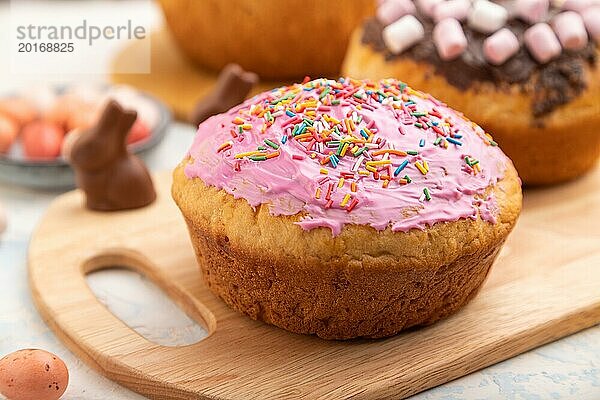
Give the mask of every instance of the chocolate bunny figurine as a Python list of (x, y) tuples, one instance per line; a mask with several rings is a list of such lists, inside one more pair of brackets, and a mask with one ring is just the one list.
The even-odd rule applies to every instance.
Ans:
[(145, 206), (153, 202), (156, 196), (152, 181), (147, 169), (139, 158), (129, 153), (126, 144), (126, 138), (137, 116), (135, 111), (125, 110), (116, 102), (112, 100), (107, 105), (98, 123), (92, 128), (82, 133), (73, 145), (70, 155), (70, 161), (75, 171), (77, 186), (85, 192), (87, 208), (99, 211), (113, 211), (137, 208)]
[(217, 82), (211, 93), (207, 95), (196, 104), (191, 116), (191, 122), (196, 126), (210, 117), (227, 111), (231, 108), (243, 102), (253, 87), (258, 83), (259, 79), (257, 74), (243, 70), (242, 67), (236, 64), (228, 64), (223, 68), (218, 77)]

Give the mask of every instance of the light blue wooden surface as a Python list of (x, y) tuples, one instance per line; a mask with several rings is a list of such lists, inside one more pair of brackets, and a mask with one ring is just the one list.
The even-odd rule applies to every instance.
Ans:
[[(72, 355), (56, 338), (39, 317), (32, 303), (27, 284), (26, 257), (30, 234), (49, 203), (57, 194), (3, 186), (0, 190), (0, 200), (9, 212), (9, 228), (0, 241), (0, 354), (5, 354), (17, 349), (33, 347), (47, 349), (63, 357), (69, 366), (72, 376), (71, 384), (64, 398), (70, 400), (136, 399), (140, 397), (101, 377)], [(600, 400), (600, 325), (542, 347), (442, 386), (417, 395), (413, 399), (424, 400), (493, 399), (528, 400), (565, 399)], [(143, 334), (163, 344), (187, 343), (203, 337), (204, 332), (182, 313), (178, 313), (174, 307), (156, 287), (136, 274), (122, 271), (106, 271), (90, 278), (90, 286), (114, 312)], [(176, 124), (149, 163), (154, 171), (172, 168), (186, 150), (193, 134), (193, 128)]]

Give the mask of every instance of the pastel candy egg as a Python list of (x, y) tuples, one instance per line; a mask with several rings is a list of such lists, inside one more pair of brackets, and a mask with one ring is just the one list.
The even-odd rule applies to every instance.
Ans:
[(411, 0), (387, 0), (380, 5), (377, 10), (376, 15), (377, 19), (384, 25), (388, 25), (397, 20), (405, 15), (409, 14), (413, 14), (416, 12), (416, 8)]
[(36, 107), (30, 102), (24, 99), (20, 98), (8, 98), (6, 99), (0, 100), (0, 112), (14, 119), (20, 126), (28, 123), (32, 121), (37, 118), (38, 114)]
[(441, 3), (445, 1), (446, 0), (417, 0), (417, 6), (420, 11), (427, 16), (433, 16), (433, 12), (436, 6)]
[(520, 47), (518, 39), (513, 32), (506, 28), (503, 28), (484, 40), (483, 47), (484, 55), (490, 64), (500, 65), (507, 61), (511, 57), (518, 52)]
[(97, 104), (93, 104), (81, 103), (76, 106), (72, 111), (68, 117), (66, 121), (66, 130), (81, 129), (83, 130), (88, 129), (95, 125), (99, 119), (101, 110)]
[(562, 49), (558, 39), (549, 25), (545, 23), (538, 23), (527, 29), (524, 34), (524, 41), (527, 48), (531, 54), (538, 62), (543, 64), (560, 55)]
[(525, 21), (531, 23), (535, 23), (540, 22), (545, 20), (548, 14), (549, 4), (549, 0), (516, 0), (514, 4), (515, 10), (515, 14)]
[(450, 1), (445, 1), (436, 5), (433, 11), (433, 19), (437, 22), (447, 18), (453, 18), (462, 21), (466, 19), (472, 3), (468, 0), (448, 0)]
[(394, 54), (398, 54), (412, 46), (424, 37), (424, 29), (421, 23), (413, 15), (407, 15), (384, 28), (382, 35), (387, 48)]
[(144, 98), (140, 97), (138, 103), (134, 107), (138, 114), (138, 118), (145, 122), (150, 129), (154, 129), (158, 124), (160, 120), (160, 116), (159, 111), (153, 103)]
[(451, 60), (456, 58), (464, 52), (468, 43), (460, 23), (459, 21), (453, 18), (447, 18), (437, 23), (433, 30), (433, 40), (439, 55), (444, 60)]
[(587, 45), (588, 38), (583, 19), (577, 12), (571, 11), (566, 11), (555, 16), (552, 21), (552, 26), (561, 43), (563, 48), (573, 50), (577, 50), (581, 49)]
[(127, 144), (130, 144), (142, 141), (150, 137), (150, 130), (145, 122), (138, 118), (134, 123), (127, 137)]
[(77, 113), (77, 112), (81, 106), (81, 100), (72, 94), (66, 94), (57, 98), (51, 107), (44, 113), (43, 117), (45, 120), (53, 122), (66, 128), (69, 120), (73, 114)]
[(12, 118), (0, 113), (0, 155), (8, 152), (12, 146), (18, 134), (18, 125)]
[(23, 152), (26, 158), (36, 160), (47, 160), (56, 158), (60, 155), (64, 131), (57, 125), (53, 123), (45, 121), (35, 121), (25, 126), (22, 131), (22, 138)]
[(596, 42), (600, 42), (600, 6), (596, 6), (585, 10), (581, 14), (586, 28), (590, 35)]
[(41, 350), (27, 349), (29, 350), (20, 350), (6, 356), (0, 360), (0, 393), (12, 400), (58, 400), (64, 393), (68, 385), (69, 377), (68, 369), (63, 361), (54, 354)]
[(471, 9), (468, 16), (468, 24), (474, 29), (483, 33), (492, 33), (503, 27), (506, 23), (508, 18), (508, 11), (501, 5), (485, 0), (477, 0)]

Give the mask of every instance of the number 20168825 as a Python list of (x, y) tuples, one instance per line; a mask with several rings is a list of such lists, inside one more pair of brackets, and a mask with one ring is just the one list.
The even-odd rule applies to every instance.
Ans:
[(73, 43), (41, 43), (20, 42), (18, 45), (18, 53), (29, 53), (34, 52), (45, 53), (71, 53), (74, 51), (74, 47)]

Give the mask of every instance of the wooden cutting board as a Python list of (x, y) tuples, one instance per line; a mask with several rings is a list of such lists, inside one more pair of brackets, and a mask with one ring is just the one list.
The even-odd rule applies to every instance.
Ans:
[[(44, 319), (73, 352), (111, 379), (153, 399), (341, 399), (399, 399), (454, 379), (600, 322), (600, 167), (576, 182), (553, 188), (526, 191), (523, 213), (480, 294), (461, 312), (433, 326), (401, 334), (385, 340), (327, 341), (314, 337), (297, 335), (249, 319), (229, 309), (203, 285), (183, 221), (169, 194), (170, 176), (166, 174), (155, 177), (159, 193), (158, 202), (147, 208), (130, 212), (98, 213), (82, 209), (82, 194), (77, 191), (62, 195), (51, 205), (32, 238), (29, 254), (29, 276), (34, 299)], [(98, 302), (86, 284), (84, 276), (91, 271), (116, 265), (126, 266), (147, 275), (169, 294), (187, 313), (205, 326), (210, 335), (199, 343), (182, 347), (166, 347), (151, 343), (133, 331)]]

